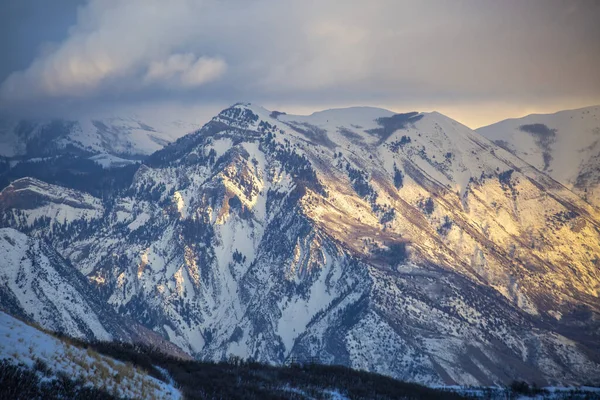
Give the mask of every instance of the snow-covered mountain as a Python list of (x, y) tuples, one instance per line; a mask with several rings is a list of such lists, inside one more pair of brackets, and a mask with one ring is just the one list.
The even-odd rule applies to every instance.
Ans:
[[(33, 180), (19, 180), (0, 193), (1, 223), (47, 241), (94, 285), (99, 295), (121, 315), (130, 317), (198, 357), (220, 359), (232, 355), (275, 363), (317, 357), (324, 363), (339, 363), (428, 384), (492, 384), (524, 379), (542, 384), (599, 382), (600, 212), (552, 178), (468, 128), (438, 113), (396, 113), (371, 107), (330, 110), (306, 116), (289, 115), (242, 103), (222, 111), (200, 130), (183, 137), (149, 157), (137, 171), (130, 187), (103, 200), (77, 193), (77, 208), (55, 195), (63, 189), (49, 184), (40, 206), (11, 201), (19, 192), (39, 194), (41, 183)], [(64, 219), (39, 219), (42, 206)]]
[(482, 135), (515, 154), (527, 162), (549, 175), (581, 196), (587, 201), (600, 208), (600, 105), (574, 110), (561, 111), (553, 114), (534, 114), (521, 118), (505, 120), (477, 130)]
[(123, 164), (148, 155), (160, 149), (177, 138), (198, 128), (195, 124), (181, 121), (148, 123), (138, 117), (107, 117), (97, 118), (91, 117), (78, 120), (55, 119), (49, 120), (14, 120), (6, 119), (0, 120), (0, 156), (19, 159), (47, 157), (68, 152), (91, 156), (93, 160), (105, 166)]

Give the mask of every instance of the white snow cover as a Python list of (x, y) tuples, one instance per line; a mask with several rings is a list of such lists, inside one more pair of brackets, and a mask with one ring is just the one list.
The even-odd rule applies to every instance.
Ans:
[(110, 168), (121, 167), (127, 165), (133, 164), (137, 161), (122, 158), (109, 154), (98, 154), (89, 158), (104, 168)]
[(91, 387), (102, 389), (118, 397), (135, 398), (181, 399), (182, 395), (172, 384), (168, 384), (157, 379), (130, 364), (126, 364), (98, 353), (90, 349), (83, 349), (55, 337), (8, 315), (0, 311), (0, 359), (7, 359), (12, 363), (17, 364), (21, 363), (32, 369), (36, 361), (40, 360), (46, 363), (52, 371), (51, 380), (59, 371), (74, 379), (80, 377)]

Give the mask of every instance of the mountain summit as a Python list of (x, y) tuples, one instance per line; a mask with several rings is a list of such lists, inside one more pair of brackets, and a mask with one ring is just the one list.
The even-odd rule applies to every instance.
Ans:
[[(56, 195), (62, 188), (32, 180), (17, 181), (0, 193), (1, 223), (45, 240), (87, 278), (102, 299), (121, 315), (131, 318), (199, 358), (223, 359), (233, 355), (273, 363), (317, 358), (324, 363), (338, 363), (427, 384), (493, 384), (525, 379), (542, 384), (599, 383), (600, 249), (600, 212), (553, 178), (465, 126), (441, 114), (412, 112), (400, 114), (377, 108), (332, 109), (307, 116), (290, 115), (249, 104), (237, 104), (219, 113), (207, 125), (152, 154), (136, 172), (130, 187), (98, 199), (79, 193), (77, 207)], [(41, 218), (41, 207), (70, 218)], [(18, 192), (35, 194), (36, 201), (17, 202)], [(60, 211), (70, 206), (78, 212)], [(2, 283), (5, 292), (13, 287)]]

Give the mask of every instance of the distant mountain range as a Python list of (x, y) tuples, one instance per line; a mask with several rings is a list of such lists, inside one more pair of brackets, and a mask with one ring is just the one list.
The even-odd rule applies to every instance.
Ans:
[(16, 160), (26, 160), (34, 158), (54, 157), (63, 154), (75, 154), (89, 157), (104, 166), (115, 166), (127, 164), (133, 160), (139, 160), (160, 149), (177, 138), (198, 128), (195, 124), (181, 121), (163, 122), (158, 125), (145, 122), (138, 117), (124, 117), (96, 118), (92, 117), (78, 120), (52, 119), (45, 120), (7, 119), (0, 120), (0, 156)]
[[(180, 138), (125, 169), (94, 171), (109, 184), (100, 188), (54, 175), (52, 183), (30, 177), (13, 180), (0, 192), (1, 264), (0, 305), (51, 329), (85, 337), (118, 337), (130, 320), (195, 356), (218, 360), (234, 356), (279, 364), (295, 360), (314, 360), (382, 373), (396, 378), (430, 384), (490, 385), (519, 379), (543, 384), (600, 384), (600, 212), (593, 198), (598, 167), (592, 122), (583, 124), (587, 152), (577, 153), (584, 141), (567, 148), (586, 161), (576, 165), (561, 160), (562, 133), (573, 115), (596, 119), (593, 109), (566, 113), (564, 125), (533, 116), (519, 121), (508, 120), (476, 132), (439, 113), (398, 113), (370, 107), (329, 110), (306, 116), (290, 115), (241, 102), (221, 112), (203, 127)], [(39, 312), (53, 307), (65, 312)], [(563, 165), (574, 167), (562, 174)]]

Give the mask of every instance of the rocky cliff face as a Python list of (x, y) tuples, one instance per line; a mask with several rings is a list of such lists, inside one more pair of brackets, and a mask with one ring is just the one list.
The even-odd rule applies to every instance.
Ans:
[[(69, 213), (73, 218), (35, 224), (29, 215), (36, 210), (11, 202), (15, 189), (6, 188), (0, 195), (3, 225), (14, 227), (34, 237), (44, 238), (94, 285), (100, 298), (121, 315), (132, 318), (197, 356), (219, 359), (232, 355), (277, 363), (315, 357), (326, 363), (339, 363), (426, 383), (492, 384), (525, 378), (542, 384), (590, 382), (600, 376), (598, 323), (600, 310), (600, 213), (557, 181), (464, 126), (438, 113), (395, 114), (374, 107), (330, 110), (308, 116), (293, 116), (239, 103), (222, 112), (202, 128), (155, 153), (137, 170), (130, 187), (103, 200), (78, 196), (96, 212)], [(58, 209), (74, 207), (66, 202), (49, 201)], [(34, 185), (31, 181), (15, 183), (18, 187)]]

